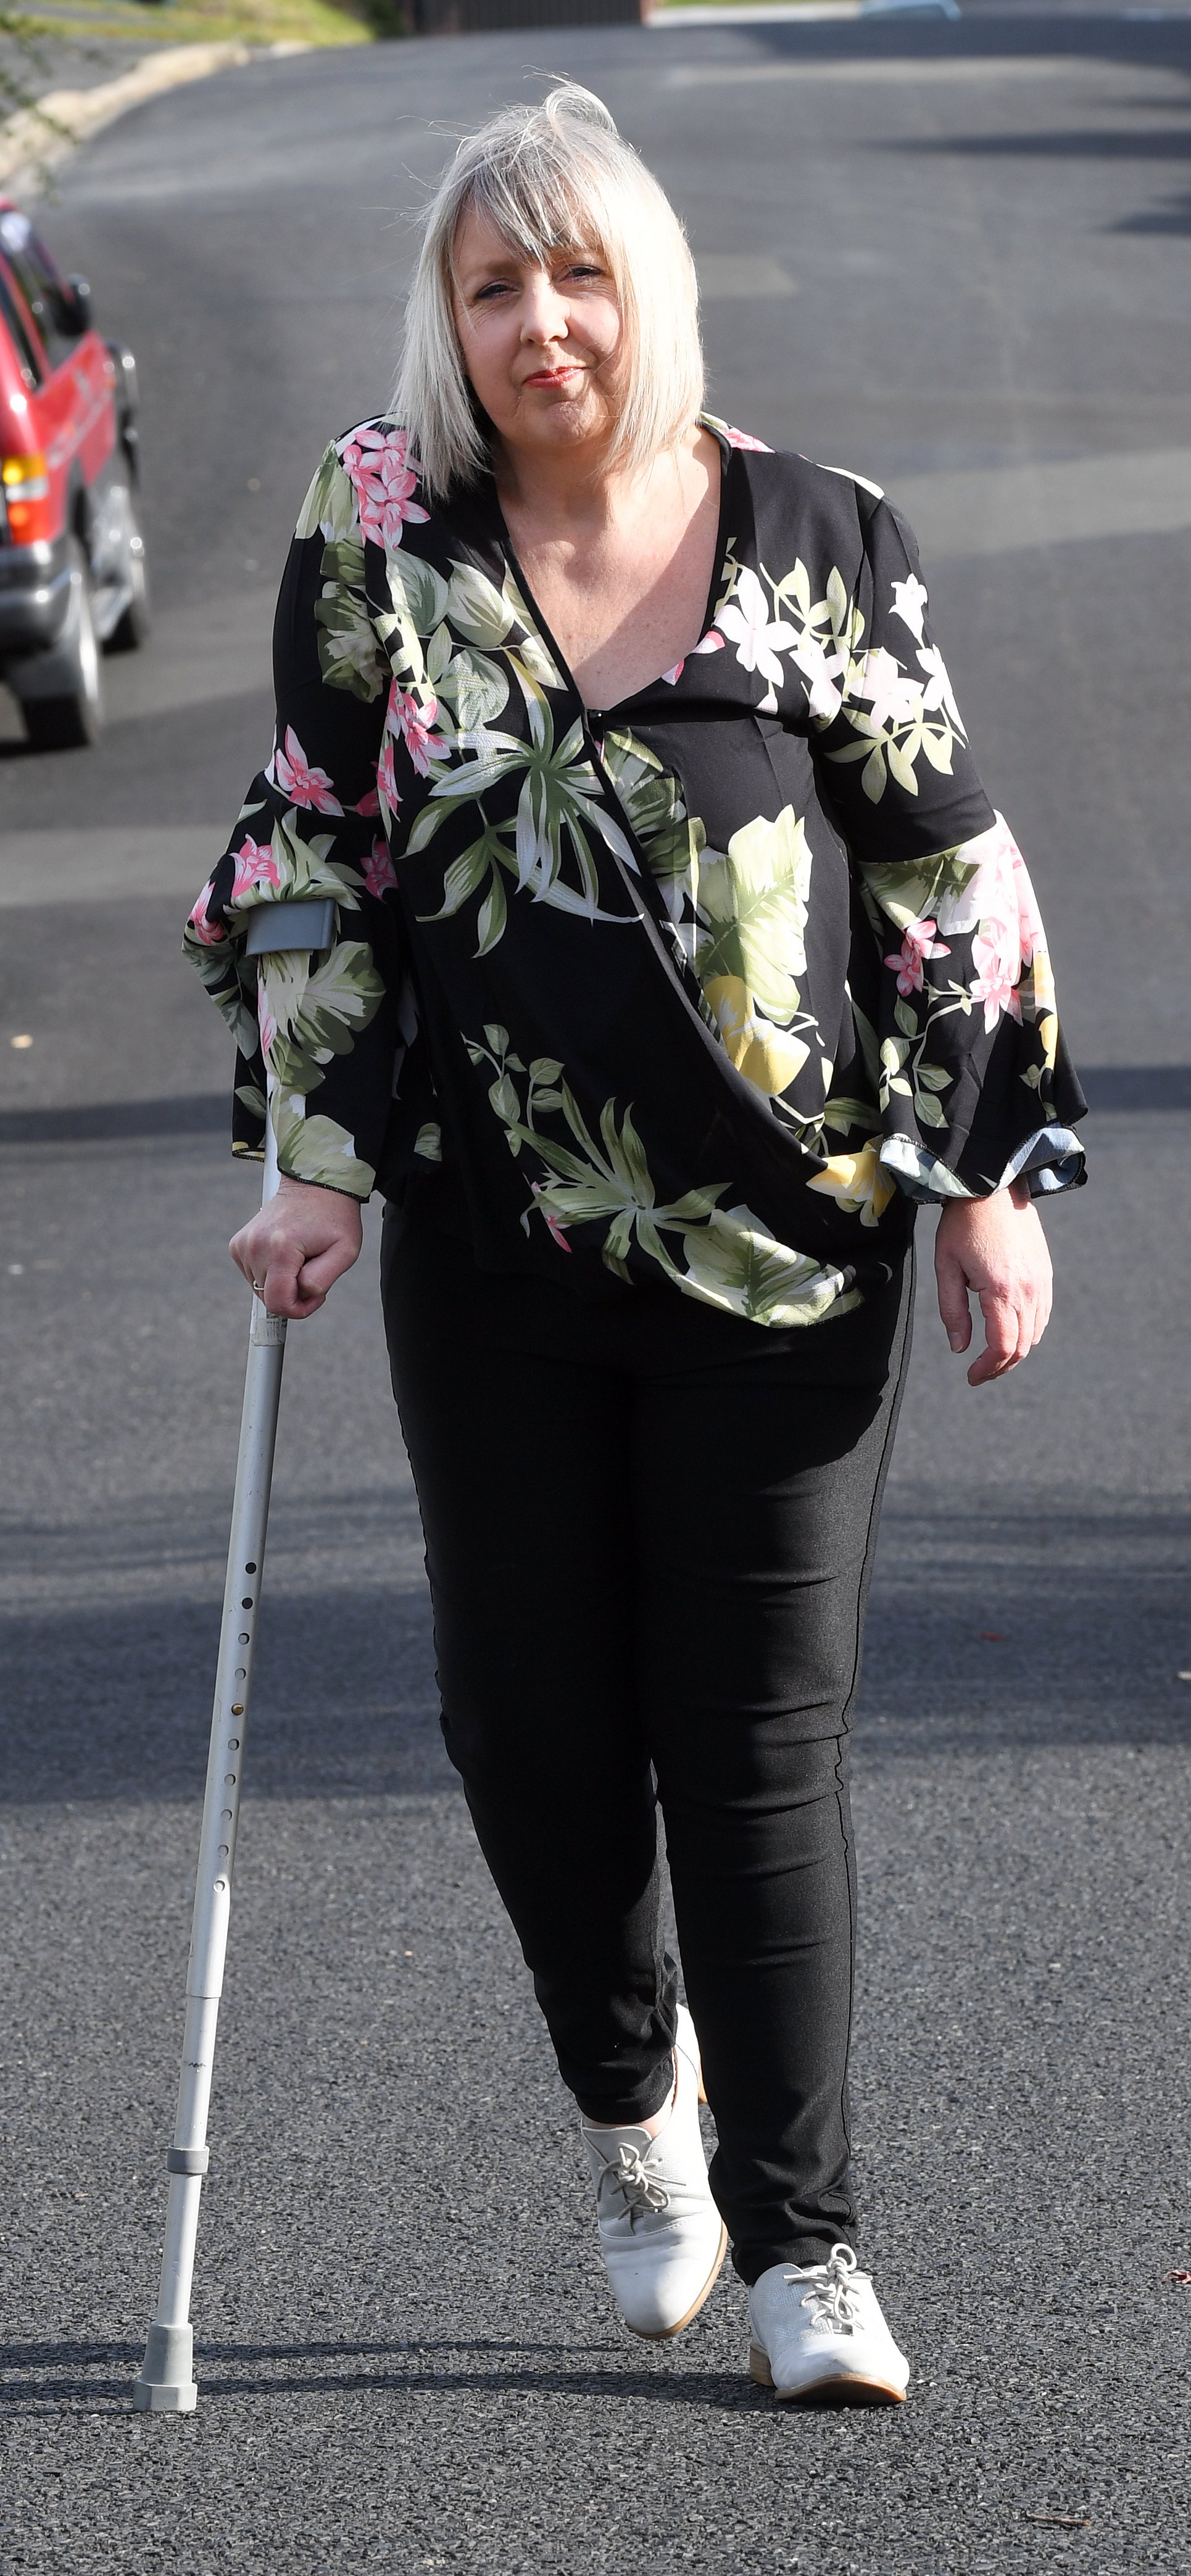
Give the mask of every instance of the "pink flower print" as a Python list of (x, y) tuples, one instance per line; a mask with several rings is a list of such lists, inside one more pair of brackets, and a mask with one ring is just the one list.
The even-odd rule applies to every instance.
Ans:
[(331, 814), (342, 815), (343, 807), (333, 793), (332, 781), (326, 771), (309, 763), (292, 727), (286, 727), (284, 750), (277, 746), (265, 777), (298, 805)]
[(276, 1036), (276, 1020), (269, 1007), (263, 985), (258, 988), (258, 1022), (262, 1052), (267, 1061)]
[(374, 840), (371, 852), (365, 863), (364, 874), (368, 892), (378, 898), (396, 887), (397, 881), (387, 843), (379, 837)]
[(226, 938), (226, 932), (219, 923), (209, 921), (207, 917), (207, 906), (213, 891), (214, 878), (209, 878), (188, 916), (188, 926), (203, 945), (218, 944)]
[[(549, 1210), (539, 1205), (539, 1209), (555, 1243), (563, 1250), (569, 1254), (572, 1248), (558, 1219)], [(546, 1185), (538, 1182), (532, 1182), (531, 1188), (535, 1197), (540, 1199), (540, 1195)]]
[(370, 818), (377, 816), (380, 810), (378, 794), (375, 787), (368, 791), (351, 810), (361, 817)]
[(422, 776), (428, 775), (432, 761), (446, 757), (447, 745), (443, 738), (434, 734), (433, 727), (437, 718), (437, 701), (432, 692), (427, 695), (424, 707), (420, 707), (412, 692), (403, 691), (395, 682), (391, 687), (386, 720), (389, 730), (404, 741), (415, 770)]
[(379, 795), (390, 813), (395, 812), (401, 803), (401, 795), (396, 783), (394, 768), (394, 744), (392, 736), (386, 732), (380, 757), (377, 766), (377, 779)]
[(1013, 873), (1013, 883), (1017, 902), (1019, 939), (1023, 964), (1031, 964), (1037, 946), (1045, 947), (1044, 929), (1026, 863), (1011, 835), (1006, 834)]
[(905, 927), (900, 953), (887, 955), (883, 963), (896, 972), (899, 995), (905, 996), (923, 989), (923, 961), (929, 957), (948, 956), (951, 949), (935, 937), (936, 924), (933, 919), (923, 918)]
[(358, 498), (362, 534), (382, 546), (400, 546), (404, 522), (426, 522), (430, 514), (412, 498), (421, 469), (416, 458), (410, 454), (407, 434), (403, 430), (363, 427), (352, 434), (338, 452)]
[(270, 844), (257, 844), (250, 837), (246, 837), (240, 849), (232, 854), (235, 862), (235, 872), (231, 900), (235, 901), (257, 885), (264, 883), (276, 888), (280, 886), (280, 869)]
[(723, 424), (723, 434), (728, 444), (737, 449), (763, 453), (770, 453), (774, 452), (766, 443), (728, 424)]
[(1020, 947), (1016, 926), (993, 918), (983, 920), (972, 944), (976, 977), (969, 988), (971, 1000), (984, 1003), (984, 1022), (986, 1033), (994, 1029), (1002, 1012), (1007, 1012), (1020, 1023), (1022, 1015), (1020, 1002), (1015, 988), (1020, 972)]

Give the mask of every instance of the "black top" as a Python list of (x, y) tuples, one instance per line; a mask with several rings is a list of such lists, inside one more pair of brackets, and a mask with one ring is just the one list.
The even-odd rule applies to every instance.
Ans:
[[(712, 421), (724, 461), (716, 564), (702, 639), (685, 661), (613, 708), (587, 710), (521, 576), (490, 479), (441, 510), (425, 506), (404, 433), (383, 420), (359, 427), (326, 453), (301, 516), (281, 589), (276, 630), (277, 744), (187, 929), (188, 950), (238, 1034), (237, 1149), (260, 1152), (264, 1104), (258, 1009), (283, 1171), (359, 1194), (399, 1194), (412, 1171), (434, 1174), (441, 1212), (485, 1267), (542, 1272), (591, 1295), (608, 1276), (666, 1278), (686, 1294), (776, 1327), (840, 1314), (885, 1280), (907, 1234), (913, 1197), (985, 1194), (1025, 1171), (1035, 1191), (1083, 1179), (1082, 1153), (1069, 1127), (1086, 1106), (1060, 1039), (1043, 933), (1023, 860), (982, 789), (937, 646), (911, 531), (874, 486), (790, 454), (775, 454)], [(259, 903), (329, 894), (337, 900), (338, 943), (325, 958), (244, 956), (245, 917)]]

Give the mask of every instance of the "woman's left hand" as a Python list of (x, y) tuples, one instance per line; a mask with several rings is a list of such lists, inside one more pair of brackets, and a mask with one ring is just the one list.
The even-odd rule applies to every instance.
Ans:
[(1024, 1182), (1016, 1182), (986, 1198), (944, 1203), (936, 1232), (935, 1261), (939, 1311), (954, 1352), (966, 1351), (973, 1337), (968, 1292), (976, 1292), (984, 1321), (986, 1347), (967, 1372), (969, 1385), (978, 1386), (1011, 1370), (1040, 1341), (1051, 1313), (1052, 1268), (1045, 1234)]

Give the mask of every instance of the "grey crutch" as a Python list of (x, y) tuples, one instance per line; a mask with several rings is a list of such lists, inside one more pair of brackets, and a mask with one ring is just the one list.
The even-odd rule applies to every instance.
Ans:
[[(140, 2411), (190, 2412), (197, 2404), (190, 2305), (201, 2191), (208, 2165), (207, 2128), (216, 2035), (228, 1936), (231, 1890), (286, 1334), (285, 1319), (271, 1316), (254, 1293), (187, 1976), (185, 2027), (173, 2143), (167, 2152), (168, 2204), (158, 2304), (132, 2401)], [(250, 955), (328, 947), (333, 937), (335, 908), (331, 900), (262, 904), (253, 914), (245, 947)], [(263, 1204), (279, 1185), (271, 1119), (267, 1119)]]

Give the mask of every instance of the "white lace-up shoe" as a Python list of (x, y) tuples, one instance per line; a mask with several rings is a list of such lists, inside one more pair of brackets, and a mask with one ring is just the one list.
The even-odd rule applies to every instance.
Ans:
[(901, 2403), (909, 2380), (909, 2364), (896, 2345), (877, 2300), (870, 2276), (859, 2270), (853, 2250), (838, 2242), (824, 2263), (800, 2267), (773, 2265), (762, 2274), (749, 2294), (751, 2376), (783, 2400), (824, 2399), (846, 2404)]
[(656, 2138), (641, 2127), (595, 2128), (583, 2124), (582, 2135), (596, 2191), (600, 2243), (612, 2290), (626, 2324), (640, 2336), (658, 2340), (675, 2335), (693, 2320), (709, 2295), (725, 2256), (727, 2236), (709, 2189), (698, 2115), (701, 2087), (698, 2044), (689, 2011), (679, 2007), (675, 2055), (677, 2080), (669, 2117)]

